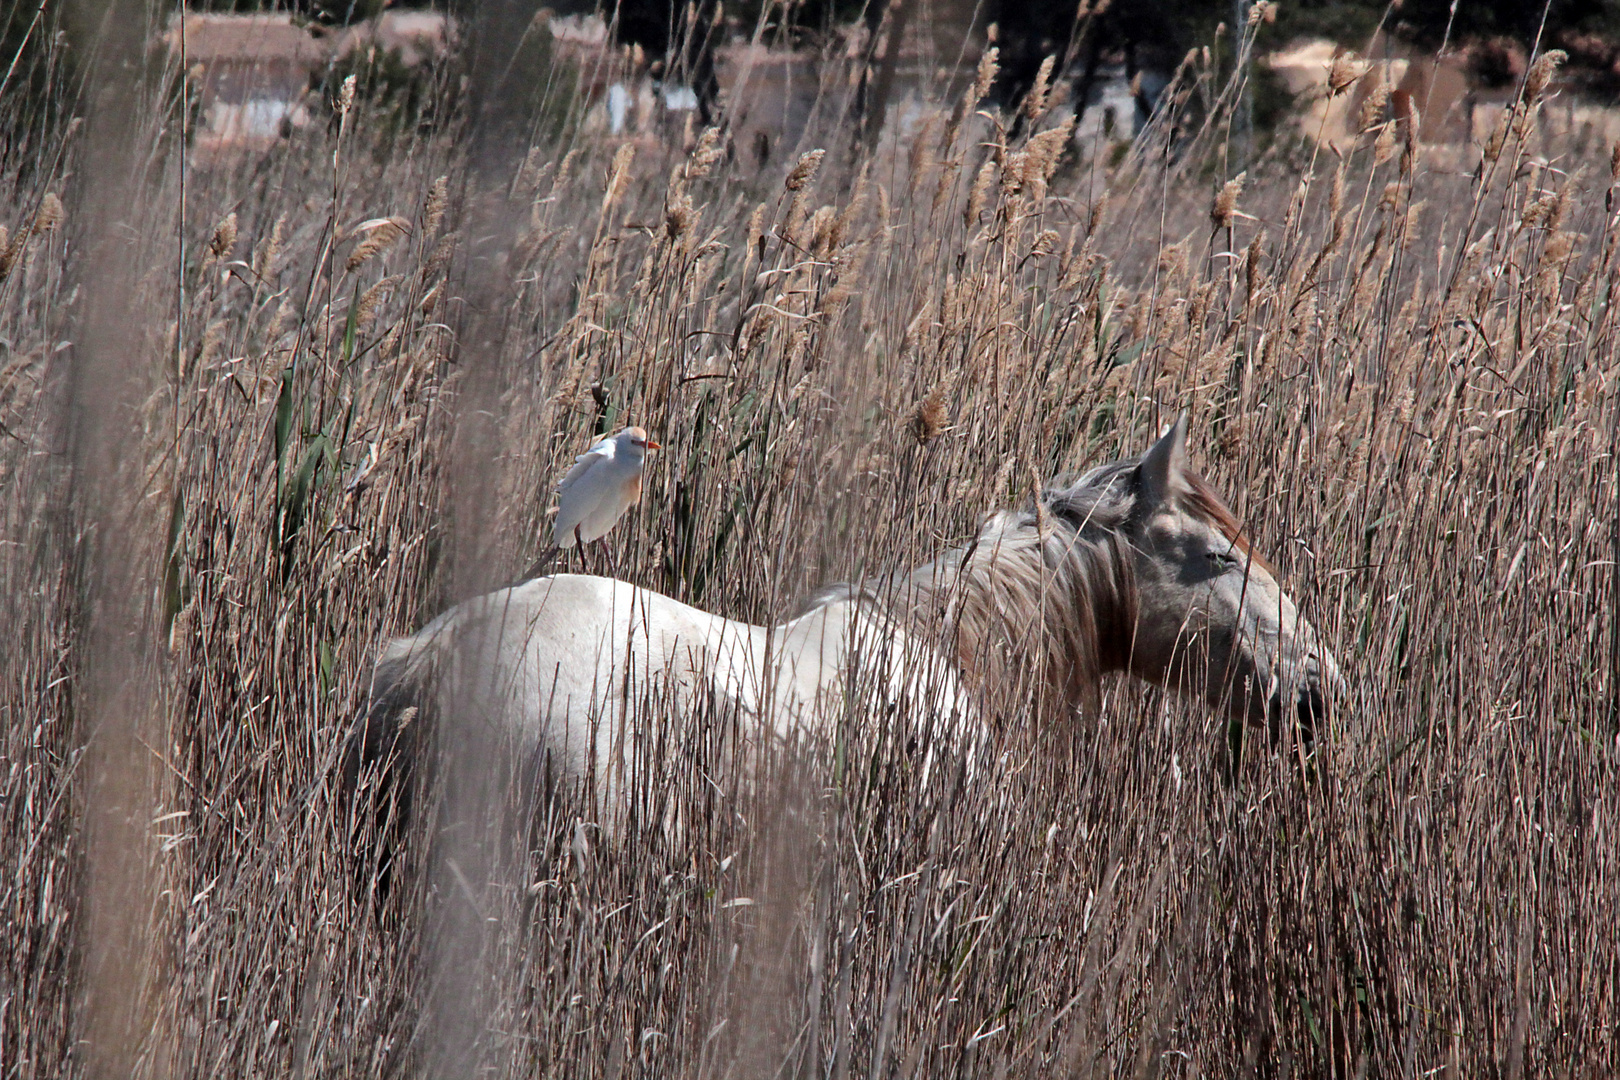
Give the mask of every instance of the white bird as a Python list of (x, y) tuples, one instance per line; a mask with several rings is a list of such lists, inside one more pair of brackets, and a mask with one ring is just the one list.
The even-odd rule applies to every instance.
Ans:
[(598, 442), (576, 459), (576, 463), (558, 485), (559, 506), (553, 529), (553, 542), (561, 549), (601, 538), (609, 531), (629, 507), (640, 499), (646, 450), (660, 448), (658, 443), (651, 441), (643, 427), (632, 426)]

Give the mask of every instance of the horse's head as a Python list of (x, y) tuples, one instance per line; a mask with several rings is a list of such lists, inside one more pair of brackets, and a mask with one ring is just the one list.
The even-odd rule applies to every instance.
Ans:
[[(1122, 667), (1147, 681), (1200, 694), (1210, 705), (1238, 719), (1276, 727), (1291, 708), (1308, 733), (1342, 685), (1336, 662), (1279, 584), (1269, 566), (1250, 547), (1230, 509), (1187, 463), (1185, 416), (1140, 458), (1095, 469), (1069, 491), (1050, 495), (1084, 533), (1088, 524), (1103, 524), (1113, 535), (1120, 560), (1129, 564), (1132, 600), (1124, 630), (1131, 641), (1123, 654), (1107, 657), (1104, 666)], [(1113, 520), (1085, 522), (1092, 514)]]

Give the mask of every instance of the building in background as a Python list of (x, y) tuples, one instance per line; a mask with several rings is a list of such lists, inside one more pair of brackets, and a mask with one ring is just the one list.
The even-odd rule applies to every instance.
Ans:
[(406, 65), (413, 66), (445, 56), (453, 41), (453, 26), (446, 15), (424, 11), (391, 11), (340, 29), (298, 22), (288, 13), (242, 15), (190, 14), (172, 20), (163, 42), (175, 59), (184, 61), (198, 98), (199, 118), (192, 151), (203, 160), (235, 150), (264, 149), (313, 119), (309, 97), (313, 83), (332, 65), (368, 48), (394, 54)]

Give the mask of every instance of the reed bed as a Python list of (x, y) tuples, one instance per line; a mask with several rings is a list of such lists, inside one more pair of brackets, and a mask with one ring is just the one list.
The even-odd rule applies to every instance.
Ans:
[[(982, 101), (991, 73), (895, 122), (870, 156), (829, 121), (776, 174), (743, 177), (719, 131), (615, 144), (566, 125), (505, 165), (468, 167), (461, 131), (401, 132), (339, 93), (333, 121), (252, 159), (185, 171), (156, 96), (138, 218), (114, 214), (143, 250), (125, 355), (142, 391), (118, 414), (119, 533), (86, 528), (84, 469), (63, 459), (82, 297), (109, 268), (84, 262), (73, 136), (0, 187), (0, 464), (6, 616), (0, 1069), (6, 1076), (82, 1075), (111, 1054), (141, 1075), (870, 1076), (1602, 1075), (1617, 1061), (1616, 806), (1620, 736), (1620, 511), (1613, 201), (1620, 154), (1541, 124), (1546, 60), (1495, 137), (1452, 170), (1380, 101), (1341, 154), (1282, 139), (1237, 177), (1221, 171), (1223, 84), (1193, 56), (1179, 76), (1188, 95), (1123, 157), (1076, 155), (1063, 112), (1036, 96), (1019, 119)], [(642, 502), (611, 537), (617, 575), (739, 619), (779, 621), (814, 587), (921, 563), (969, 537), (985, 511), (1028, 502), (1048, 478), (1141, 449), (1182, 409), (1192, 415), (1194, 458), (1236, 510), (1352, 681), (1310, 763), (1157, 690), (1111, 681), (1098, 715), (1040, 718), (1012, 706), (996, 714), (997, 767), (919, 775), (904, 721), (882, 723), (854, 692), (836, 744), (782, 747), (740, 764), (722, 716), (640, 708), (661, 739), (619, 842), (603, 836), (576, 797), (505, 794), (491, 886), (432, 857), (445, 835), (428, 790), (388, 890), (356, 873), (340, 795), (341, 748), (364, 707), (378, 645), (474, 590), (521, 578), (543, 552), (550, 487), (593, 436), (635, 422), (659, 438)], [(84, 835), (110, 787), (83, 764), (105, 732), (83, 674), (93, 664), (100, 562), (111, 544), (139, 571), (123, 633), (139, 647), (139, 746), (124, 804), (146, 870), (112, 879)], [(122, 984), (91, 964), (91, 895), (119, 899), (144, 927), (146, 950)], [(133, 1036), (109, 1049), (85, 1019), (115, 986), (132, 986)]]

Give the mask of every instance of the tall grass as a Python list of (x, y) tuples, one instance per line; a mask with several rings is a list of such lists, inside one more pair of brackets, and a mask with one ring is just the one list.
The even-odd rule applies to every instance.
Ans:
[[(0, 1056), (8, 1076), (83, 1072), (95, 1060), (87, 889), (85, 826), (108, 789), (83, 767), (103, 700), (79, 684), (96, 621), (94, 544), (123, 543), (142, 576), (128, 599), (156, 736), (139, 746), (156, 794), (125, 809), (156, 882), (128, 897), (153, 943), (138, 1069), (149, 1074), (413, 1075), (464, 1054), (503, 1075), (1471, 1075), (1600, 1074), (1616, 1060), (1615, 813), (1620, 696), (1614, 188), (1620, 157), (1542, 125), (1537, 85), (1459, 172), (1433, 167), (1409, 117), (1369, 108), (1364, 136), (1338, 154), (1282, 143), (1239, 179), (1205, 172), (1228, 95), (1194, 55), (1179, 77), (1202, 128), (1164, 119), (1124, 158), (1075, 159), (1060, 111), (980, 112), (988, 68), (965, 99), (930, 102), (862, 158), (835, 127), (776, 178), (741, 179), (716, 133), (660, 144), (549, 137), (504, 174), (467, 170), (457, 134), (372, 136), (363, 102), (260, 158), (183, 174), (161, 131), (119, 227), (145, 245), (126, 359), (144, 387), (119, 418), (128, 536), (95, 536), (61, 443), (85, 285), (103, 273), (64, 241), (91, 213), (70, 140), (4, 184), (5, 274), (0, 283), (0, 476), (4, 476), (4, 907)], [(1353, 682), (1310, 771), (1255, 739), (1234, 748), (1221, 721), (1152, 689), (1111, 682), (1099, 714), (1034, 725), (1017, 709), (995, 717), (1003, 769), (919, 777), (904, 738), (852, 706), (839, 742), (737, 768), (723, 716), (641, 713), (661, 739), (624, 843), (607, 842), (568, 797), (527, 807), (494, 886), (430, 869), (433, 814), (421, 815), (397, 885), (378, 901), (352, 872), (338, 798), (339, 760), (383, 638), (414, 629), (480, 577), (517, 579), (543, 549), (550, 486), (593, 436), (635, 421), (660, 439), (641, 506), (613, 534), (619, 575), (731, 617), (778, 621), (814, 586), (920, 563), (968, 537), (984, 511), (1028, 501), (1046, 478), (1139, 449), (1182, 409), (1194, 417), (1194, 459), (1230, 500)], [(450, 977), (432, 929), (448, 910), (475, 912), (474, 965)], [(455, 998), (479, 1004), (471, 1033), (445, 1032)], [(652, 825), (669, 805), (688, 823), (677, 845)], [(482, 456), (455, 448), (467, 424), (485, 424)]]

